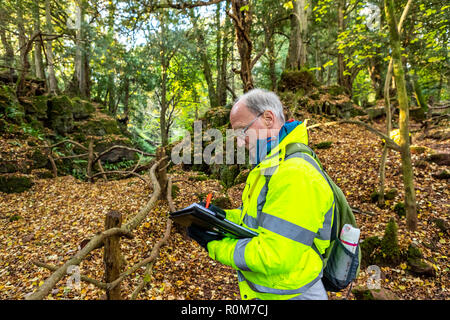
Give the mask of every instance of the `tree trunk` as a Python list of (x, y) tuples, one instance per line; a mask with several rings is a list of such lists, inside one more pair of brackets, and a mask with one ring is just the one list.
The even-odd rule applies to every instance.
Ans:
[[(342, 33), (345, 29), (344, 18), (345, 4), (345, 0), (338, 0), (338, 34)], [(345, 66), (344, 65), (344, 54), (338, 52), (338, 69), (337, 76), (338, 84), (342, 86), (344, 86), (345, 82), (344, 75)]]
[[(49, 92), (52, 94), (56, 94), (58, 91), (58, 85), (54, 69), (54, 61), (53, 54), (52, 41), (47, 39), (46, 44), (47, 67), (48, 78), (49, 82)], [(47, 33), (51, 34), (53, 33), (53, 29), (51, 17), (51, 11), (50, 0), (45, 0), (46, 22), (46, 27)]]
[(250, 38), (250, 34), (252, 23), (252, 11), (250, 0), (232, 0), (232, 14), (230, 15), (233, 20), (236, 32), (237, 44), (241, 64), (240, 71), (240, 75), (243, 85), (243, 91), (246, 92), (254, 88), (252, 73), (252, 64), (251, 57), (253, 48), (253, 44)]
[[(6, 65), (10, 67), (9, 72), (10, 76), (12, 77), (14, 73), (14, 67), (13, 69), (14, 61), (14, 50), (10, 42), (10, 38), (9, 40), (6, 35), (6, 31), (4, 28), (0, 28), (0, 39), (4, 48), (4, 58)], [(0, 8), (0, 25), (5, 26), (7, 26), (8, 22), (8, 18), (6, 10), (4, 8)]]
[[(34, 49), (35, 67), (36, 73), (36, 77), (41, 79), (45, 79), (44, 67), (43, 63), (42, 50), (42, 45), (43, 45), (42, 41), (35, 41)], [(39, 0), (34, 0), (33, 5), (33, 16), (34, 28), (34, 32), (41, 32), (40, 23)]]
[[(384, 85), (384, 99), (385, 103), (386, 123), (387, 134), (389, 135), (391, 131), (392, 127), (392, 115), (390, 103), (390, 98), (389, 91), (392, 78), (393, 68), (393, 59), (391, 58), (389, 62), (389, 65), (386, 73)], [(389, 151), (387, 145), (384, 146), (382, 157), (380, 164), (380, 170), (379, 174), (380, 178), (379, 191), (379, 206), (384, 205), (384, 194), (385, 172), (385, 165)], [(408, 0), (408, 1), (404, 9), (397, 28), (399, 34), (401, 34), (403, 22), (404, 22), (407, 15), (412, 2), (412, 0)]]
[[(307, 22), (309, 10), (305, 8), (307, 4), (307, 0), (298, 0), (292, 3), (294, 4), (293, 12), (291, 16), (291, 31), (290, 38), (288, 55), (286, 63), (286, 69), (299, 70), (306, 65), (307, 59), (307, 46), (306, 41), (308, 26)], [(308, 8), (312, 6), (309, 5)]]
[(84, 19), (86, 6), (86, 0), (77, 0), (77, 19), (76, 24), (78, 28), (76, 32), (76, 47), (75, 64), (76, 80), (78, 89), (80, 96), (87, 98), (88, 96), (87, 72), (86, 67), (86, 62), (87, 56), (86, 54), (85, 23)]
[(409, 134), (409, 110), (404, 71), (401, 58), (401, 45), (400, 38), (395, 18), (394, 5), (392, 0), (384, 0), (386, 17), (389, 28), (389, 35), (391, 44), (393, 63), (393, 69), (397, 90), (397, 94), (400, 112), (399, 115), (400, 142), (403, 179), (405, 191), (405, 204), (407, 224), (408, 229), (412, 231), (417, 230), (417, 218), (415, 192), (414, 188), (413, 171), (411, 160)]

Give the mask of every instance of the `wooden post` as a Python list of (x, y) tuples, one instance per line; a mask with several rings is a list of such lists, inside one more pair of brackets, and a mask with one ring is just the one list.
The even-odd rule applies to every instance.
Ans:
[(87, 172), (87, 176), (89, 180), (89, 182), (93, 183), (92, 174), (93, 163), (94, 157), (93, 144), (93, 140), (91, 139), (89, 143), (88, 150), (88, 159)]
[[(162, 200), (166, 199), (167, 195), (167, 185), (168, 181), (167, 176), (167, 159), (163, 159), (160, 163), (157, 169), (156, 170), (156, 174), (158, 182), (161, 188), (161, 191), (159, 199), (163, 199)], [(165, 147), (158, 147), (156, 153), (156, 159), (157, 161), (165, 157), (166, 157)]]
[[(105, 276), (105, 282), (110, 283), (117, 279), (121, 272), (121, 268), (122, 264), (120, 246), (120, 236), (112, 236), (105, 239), (104, 244), (104, 254)], [(122, 216), (120, 212), (112, 210), (113, 211), (108, 212), (105, 219), (105, 230), (118, 227), (117, 228), (121, 227), (122, 221)], [(120, 283), (111, 290), (107, 289), (106, 294), (107, 300), (121, 300), (121, 290)]]

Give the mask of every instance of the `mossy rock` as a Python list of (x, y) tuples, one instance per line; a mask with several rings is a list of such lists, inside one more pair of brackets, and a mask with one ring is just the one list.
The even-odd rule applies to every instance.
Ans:
[(392, 200), (396, 197), (398, 193), (398, 189), (394, 188), (389, 189), (385, 194), (384, 197), (386, 200)]
[(73, 105), (71, 100), (67, 96), (63, 95), (61, 96), (53, 96), (48, 99), (48, 110), (47, 108), (48, 121), (46, 121), (47, 126), (54, 130), (58, 133), (62, 135), (71, 132), (74, 127), (74, 122), (72, 110), (73, 110)]
[(212, 198), (211, 203), (214, 205), (223, 209), (230, 209), (232, 208), (232, 204), (230, 199), (226, 196), (221, 196), (223, 197)]
[(395, 266), (399, 264), (401, 260), (402, 256), (401, 250), (400, 250), (398, 242), (398, 227), (396, 223), (394, 218), (391, 218), (386, 226), (385, 233), (381, 241), (380, 247), (381, 251), (380, 250), (381, 256), (379, 257), (383, 263), (388, 265)]
[(222, 165), (220, 171), (220, 179), (223, 186), (227, 189), (233, 186), (235, 180), (239, 173), (239, 170), (237, 165)]
[(110, 134), (115, 134), (120, 135), (121, 131), (118, 125), (115, 120), (97, 119), (89, 120), (75, 123), (77, 129), (82, 132), (86, 135), (99, 136), (104, 136)]
[(429, 264), (423, 261), (423, 255), (418, 246), (413, 243), (411, 243), (408, 248), (406, 253), (407, 257), (407, 262), (409, 267), (409, 271), (415, 275), (424, 276), (428, 276), (432, 277), (435, 276), (435, 271), (433, 267)]
[(20, 193), (32, 187), (34, 183), (32, 182), (30, 178), (26, 176), (10, 175), (1, 175), (0, 178), (0, 190), (1, 192), (10, 193)]
[(18, 124), (22, 124), (25, 113), (24, 107), (21, 105), (16, 97), (13, 87), (6, 85), (2, 85), (0, 88), (0, 115), (4, 115), (6, 120), (13, 123)]
[(73, 105), (73, 116), (75, 120), (81, 120), (89, 118), (91, 115), (95, 110), (94, 106), (88, 101), (83, 100), (78, 97), (76, 97), (72, 99)]
[(302, 88), (306, 91), (313, 87), (317, 87), (318, 85), (313, 73), (305, 69), (300, 70), (285, 70), (281, 75), (280, 79), (278, 83), (278, 92), (290, 91), (294, 92)]
[(203, 115), (202, 120), (205, 120), (207, 126), (213, 128), (221, 127), (222, 126), (227, 125), (228, 127), (229, 121), (230, 110), (228, 108), (222, 107), (218, 107), (212, 108), (206, 112), (204, 116)]
[(380, 248), (381, 244), (381, 240), (378, 236), (374, 236), (368, 238), (361, 242), (361, 266), (364, 267), (374, 264), (374, 257), (376, 253), (378, 248)]
[(32, 101), (32, 113), (36, 113), (35, 114), (37, 118), (42, 120), (47, 119), (48, 115), (47, 116), (48, 104), (48, 96), (44, 95), (40, 96), (33, 96)]
[(450, 178), (450, 173), (449, 171), (444, 169), (445, 170), (443, 170), (438, 173), (432, 175), (434, 178), (442, 180), (446, 180)]
[(330, 94), (331, 96), (335, 97), (340, 95), (347, 94), (346, 88), (338, 85), (332, 85), (326, 88), (326, 92)]
[(396, 203), (393, 209), (396, 214), (400, 217), (405, 217), (406, 215), (405, 204), (402, 202)]
[(12, 173), (20, 171), (20, 165), (18, 161), (12, 160), (0, 160), (0, 174), (3, 173)]
[(40, 150), (42, 149), (36, 149), (31, 156), (31, 160), (33, 161), (33, 168), (39, 169), (38, 168), (45, 168), (48, 162), (48, 157)]
[(191, 176), (187, 179), (190, 181), (204, 181), (208, 180), (208, 176), (204, 175), (194, 175), (196, 176)]

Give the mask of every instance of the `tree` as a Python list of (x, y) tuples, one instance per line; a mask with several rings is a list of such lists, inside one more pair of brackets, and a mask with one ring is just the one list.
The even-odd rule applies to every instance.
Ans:
[(384, 0), (386, 18), (388, 23), (391, 49), (392, 49), (393, 69), (397, 91), (398, 100), (400, 112), (399, 117), (400, 141), (403, 180), (405, 192), (405, 205), (407, 224), (408, 229), (412, 231), (417, 230), (417, 218), (415, 192), (414, 188), (413, 171), (411, 159), (409, 136), (409, 111), (408, 98), (406, 88), (404, 71), (401, 56), (401, 44), (395, 14), (393, 0)]
[[(58, 86), (58, 82), (56, 78), (54, 64), (53, 49), (52, 40), (48, 40), (46, 43), (47, 68), (49, 86), (48, 87), (50, 93), (55, 94), (59, 91)], [(53, 33), (53, 28), (51, 14), (51, 0), (45, 0), (45, 5), (46, 27), (46, 31), (49, 35)]]
[(311, 11), (311, 7), (306, 0), (296, 0), (289, 3), (293, 3), (293, 11), (290, 18), (291, 30), (288, 55), (286, 62), (286, 69), (299, 70), (307, 65), (307, 45), (308, 23), (308, 17)]

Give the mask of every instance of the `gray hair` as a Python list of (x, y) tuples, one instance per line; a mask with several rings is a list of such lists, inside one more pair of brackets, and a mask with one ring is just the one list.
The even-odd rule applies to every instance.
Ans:
[(278, 96), (273, 92), (262, 89), (252, 89), (243, 95), (237, 100), (235, 104), (239, 102), (244, 102), (251, 112), (257, 115), (267, 110), (271, 110), (283, 126), (285, 119), (283, 111), (283, 106)]

